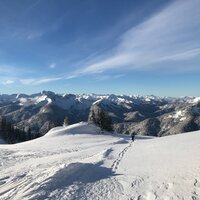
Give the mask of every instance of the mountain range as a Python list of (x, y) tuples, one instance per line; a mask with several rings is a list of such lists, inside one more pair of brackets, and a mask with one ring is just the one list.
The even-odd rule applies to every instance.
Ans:
[(56, 94), (50, 91), (43, 91), (43, 92), (31, 95), (23, 94), (14, 94), (10, 95), (4, 94), (0, 95), (0, 116), (4, 118), (18, 128), (26, 131), (30, 128), (32, 133), (35, 134), (39, 133), (42, 135), (46, 134), (51, 127), (62, 125), (65, 117), (68, 117), (70, 124), (73, 124), (82, 121), (90, 121), (91, 112), (95, 112), (99, 109), (102, 109), (107, 112), (112, 119), (114, 131), (129, 134), (134, 133), (139, 135), (162, 136), (169, 135), (198, 130), (200, 129), (200, 97), (183, 97), (179, 98), (163, 97), (158, 97), (151, 95), (147, 96), (123, 95), (108, 95), (86, 94), (79, 95), (71, 94)]

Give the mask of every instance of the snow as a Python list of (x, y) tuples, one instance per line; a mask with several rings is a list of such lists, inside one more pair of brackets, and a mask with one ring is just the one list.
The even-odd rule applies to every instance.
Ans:
[(47, 135), (47, 137), (51, 136), (51, 137), (63, 135), (72, 134), (96, 134), (98, 130), (98, 129), (95, 125), (91, 124), (89, 124), (86, 122), (80, 122), (80, 123), (64, 127), (60, 126), (62, 127), (57, 127), (49, 131), (45, 136), (46, 137)]
[(30, 141), (13, 145), (0, 145), (0, 199), (3, 200), (33, 199), (37, 200), (50, 199), (77, 199), (81, 200), (86, 199), (102, 199), (115, 200), (122, 199), (150, 200), (159, 199), (163, 200), (172, 199), (200, 199), (200, 144), (199, 140), (200, 136), (200, 131), (159, 138), (137, 136), (134, 143), (130, 141), (130, 137), (126, 135), (112, 134), (104, 133), (100, 134), (99, 130), (96, 126), (84, 122), (65, 127), (58, 127), (51, 130), (43, 137)]
[(45, 95), (41, 95), (43, 96), (35, 97), (34, 100), (35, 102), (34, 103), (36, 104), (46, 101), (48, 102), (48, 104), (52, 102), (52, 100)]
[(178, 119), (179, 121), (183, 121), (187, 119), (185, 115), (186, 114), (186, 110), (178, 110), (176, 111), (172, 114), (169, 115), (165, 118), (169, 118)]
[(180, 121), (183, 121), (187, 119), (186, 117), (182, 117), (181, 119), (180, 117)]
[(174, 118), (178, 118), (183, 116), (184, 115), (184, 111), (180, 110), (176, 112), (174, 116)]
[(200, 97), (197, 97), (193, 99), (193, 103), (198, 103), (200, 101)]
[(101, 99), (103, 98), (99, 99), (92, 104), (95, 105), (101, 102), (103, 99)]
[(33, 98), (21, 97), (18, 99), (20, 103), (18, 104), (25, 107), (27, 107), (31, 105), (38, 105), (38, 106), (50, 104), (52, 101), (47, 95), (43, 95), (41, 96), (37, 96)]
[[(127, 109), (132, 109), (134, 105), (147, 104), (156, 104), (159, 102), (163, 104), (169, 103), (165, 106), (169, 106), (168, 104), (189, 103), (194, 105), (198, 103), (200, 99), (200, 97), (182, 97), (178, 98), (166, 97), (159, 97), (152, 95), (141, 96), (139, 95), (128, 95), (130, 96), (125, 95), (103, 94), (102, 95), (98, 94), (62, 94), (64, 95), (54, 93), (49, 91), (43, 91), (43, 92), (30, 95), (22, 94), (14, 94), (10, 95), (0, 94), (0, 102), (2, 105), (6, 103), (15, 103), (17, 102), (20, 106), (25, 107), (33, 106), (33, 108), (36, 108), (49, 105), (53, 105), (65, 110), (70, 110), (68, 109), (84, 111), (88, 109), (93, 105), (103, 104), (108, 106), (117, 104)], [(44, 109), (40, 111), (44, 113), (47, 111)], [(180, 119), (183, 121), (185, 118)]]

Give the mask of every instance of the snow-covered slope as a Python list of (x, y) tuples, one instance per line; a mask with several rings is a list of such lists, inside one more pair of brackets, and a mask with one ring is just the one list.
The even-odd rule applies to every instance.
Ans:
[(199, 140), (200, 136), (200, 132), (196, 132), (160, 138), (154, 138), (138, 136), (133, 144), (127, 135), (108, 134), (100, 134), (98, 128), (93, 125), (85, 123), (81, 123), (66, 127), (59, 127), (55, 128), (41, 138), (27, 142), (13, 145), (0, 145), (0, 200), (14, 200), (33, 199), (37, 200), (50, 199), (80, 199), (100, 199), (104, 200), (131, 199), (145, 199), (149, 200), (160, 199), (194, 199), (196, 200), (200, 198), (200, 144)]

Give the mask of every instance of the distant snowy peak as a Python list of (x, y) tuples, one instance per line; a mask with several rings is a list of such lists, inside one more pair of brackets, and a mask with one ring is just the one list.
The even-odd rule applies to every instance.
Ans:
[(189, 103), (194, 104), (199, 102), (200, 101), (200, 97), (183, 97), (179, 98), (163, 97), (159, 97), (152, 95), (143, 96), (137, 95), (116, 95), (112, 94), (108, 95), (108, 94), (103, 95), (93, 94), (84, 94), (80, 95), (70, 94), (55, 94), (54, 92), (48, 91), (43, 91), (43, 92), (35, 94), (30, 95), (24, 94), (16, 94), (8, 95), (4, 94), (0, 95), (0, 103), (5, 102), (14, 102), (18, 101), (20, 106), (27, 106), (41, 104), (45, 105), (52, 104), (56, 105), (64, 109), (68, 109), (72, 106), (77, 106), (81, 108), (85, 106), (88, 108), (89, 107), (93, 104), (97, 104), (103, 102), (104, 104), (108, 104), (113, 102), (117, 104), (137, 104), (144, 103), (148, 104), (149, 103), (153, 104), (162, 103)]
[(20, 105), (26, 107), (32, 105), (46, 105), (52, 103), (52, 101), (50, 97), (49, 99), (47, 95), (40, 95), (42, 96), (37, 96), (33, 98), (29, 97), (28, 98), (22, 97), (18, 98), (19, 104)]
[(19, 94), (16, 95), (16, 99), (23, 98), (28, 98), (30, 96), (28, 95), (19, 93)]
[(200, 101), (200, 97), (195, 97), (197, 98), (193, 98), (189, 100), (191, 103), (199, 103)]

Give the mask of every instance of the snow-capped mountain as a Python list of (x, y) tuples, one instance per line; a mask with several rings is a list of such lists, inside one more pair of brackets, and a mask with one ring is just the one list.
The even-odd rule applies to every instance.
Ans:
[(200, 130), (200, 97), (189, 97), (175, 98), (150, 96), (118, 95), (108, 95), (86, 94), (81, 95), (67, 94), (58, 94), (48, 91), (43, 91), (43, 92), (31, 95), (22, 94), (0, 95), (0, 115), (19, 128), (27, 130), (29, 126), (32, 132), (37, 133), (44, 134), (52, 127), (62, 124), (66, 115), (71, 123), (90, 120), (90, 114), (100, 108), (108, 112), (111, 117), (114, 124), (114, 128), (117, 132), (126, 133), (130, 133), (134, 132), (141, 135), (151, 135), (158, 136), (174, 134), (191, 131)]
[(0, 144), (0, 200), (41, 200), (45, 199), (52, 200), (92, 200), (96, 199), (103, 200), (125, 200), (129, 199), (146, 200), (189, 199), (198, 200), (200, 195), (200, 181), (199, 177), (200, 171), (200, 145), (199, 141), (200, 131), (160, 138), (144, 136), (137, 136), (134, 143), (130, 141), (130, 136), (119, 134), (111, 134), (105, 133), (99, 134), (97, 127), (91, 124), (85, 123), (80, 123), (65, 127), (57, 127), (48, 132), (45, 136), (26, 142), (10, 145)]

